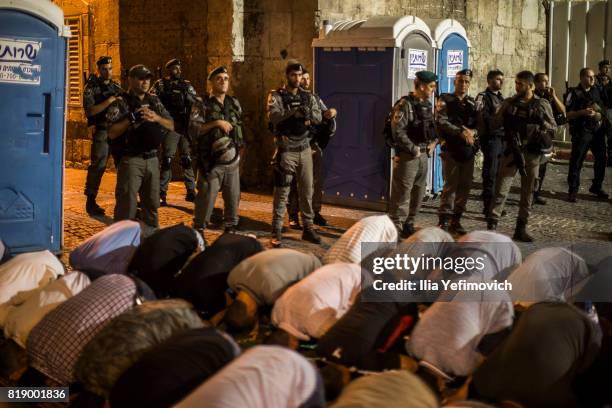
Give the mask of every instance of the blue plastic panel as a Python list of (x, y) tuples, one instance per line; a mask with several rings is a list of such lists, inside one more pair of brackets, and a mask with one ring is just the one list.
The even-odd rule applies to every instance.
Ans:
[(62, 237), (62, 194), (66, 40), (58, 36), (57, 29), (31, 15), (8, 9), (0, 9), (0, 111), (0, 237), (14, 253), (46, 249), (56, 252), (61, 251)]

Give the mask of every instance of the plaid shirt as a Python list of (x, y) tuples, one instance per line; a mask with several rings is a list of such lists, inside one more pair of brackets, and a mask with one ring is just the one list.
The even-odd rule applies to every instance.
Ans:
[(134, 281), (128, 276), (114, 274), (101, 277), (77, 295), (60, 305), (46, 316), (31, 332), (27, 342), (27, 348), (30, 365), (54, 380), (62, 384), (68, 384), (73, 381), (74, 366), (84, 346), (107, 324), (114, 318), (130, 308), (135, 304), (136, 288)]

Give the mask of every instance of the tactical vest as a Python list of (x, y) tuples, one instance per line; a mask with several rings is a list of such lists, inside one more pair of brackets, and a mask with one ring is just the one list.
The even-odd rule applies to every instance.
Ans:
[[(276, 134), (286, 136), (290, 138), (296, 138), (300, 139), (306, 136), (309, 129), (305, 124), (306, 118), (298, 118), (293, 116), (276, 125)], [(288, 111), (301, 107), (307, 109), (309, 108), (310, 102), (310, 94), (300, 89), (298, 91), (295, 95), (282, 88), (277, 90), (282, 99), (283, 107)]]
[[(111, 80), (107, 85), (96, 76), (94, 75), (88, 80), (87, 86), (91, 86), (95, 88), (94, 99), (94, 104), (97, 105), (108, 99), (109, 97), (121, 94), (124, 91), (114, 82)], [(99, 127), (106, 127), (106, 113), (107, 109), (97, 114), (87, 118), (87, 123), (89, 127), (95, 125)]]
[[(571, 88), (570, 93), (571, 97), (576, 99), (571, 104), (576, 107), (576, 110), (582, 110), (591, 107), (599, 111), (603, 116), (605, 113), (602, 109), (601, 103), (602, 105), (601, 97), (597, 88), (593, 87), (590, 92), (586, 92), (581, 87)], [(582, 128), (592, 132), (598, 131), (603, 122), (592, 117), (580, 117), (569, 120), (572, 134)], [(599, 101), (595, 101), (592, 94), (595, 92), (600, 97)]]
[(230, 123), (233, 128), (228, 136), (220, 129), (215, 127), (204, 136), (204, 142), (207, 153), (205, 158), (209, 163), (216, 164), (229, 164), (235, 161), (239, 155), (239, 150), (243, 144), (243, 139), (241, 113), (239, 105), (234, 97), (229, 96), (225, 96), (223, 108), (213, 96), (205, 101), (205, 115), (204, 119), (205, 123), (217, 120), (224, 120)]
[[(487, 109), (487, 113), (489, 117), (495, 115), (496, 111), (503, 101), (503, 97), (501, 100), (493, 93), (487, 90), (487, 91), (482, 92), (477, 95), (477, 101), (481, 98), (485, 109)], [(488, 128), (488, 123), (483, 123), (483, 128), (478, 130), (481, 132), (481, 137), (501, 137), (505, 134), (503, 128), (492, 130)]]
[[(159, 123), (147, 122), (133, 125), (133, 127), (129, 128), (125, 135), (126, 139), (125, 149), (128, 154), (138, 154), (157, 149), (162, 142), (168, 132)], [(142, 106), (148, 104), (150, 109), (154, 111), (155, 100), (153, 96), (146, 94), (142, 101), (136, 97), (126, 92), (121, 96), (128, 106), (130, 112), (134, 112)], [(161, 113), (156, 111), (157, 114)]]
[(443, 94), (439, 97), (446, 103), (448, 119), (451, 123), (458, 127), (464, 126), (471, 129), (475, 128), (476, 121), (475, 118), (475, 106), (474, 99), (469, 96), (465, 96), (463, 100), (461, 100), (453, 94)]
[[(467, 95), (461, 100), (453, 94), (443, 94), (439, 97), (446, 103), (448, 121), (459, 128), (463, 126), (473, 130), (476, 126), (476, 109), (474, 99)], [(466, 161), (472, 158), (477, 149), (477, 143), (470, 145), (458, 137), (444, 139), (442, 149), (448, 152), (456, 161)]]
[(170, 114), (176, 119), (186, 116), (189, 112), (189, 102), (187, 97), (189, 84), (184, 79), (175, 79), (161, 78), (159, 84), (159, 94), (158, 96)]
[(430, 101), (424, 102), (417, 100), (410, 95), (407, 100), (413, 111), (412, 117), (409, 121), (407, 132), (410, 139), (416, 144), (425, 144), (429, 143), (435, 139), (435, 131), (434, 118)]

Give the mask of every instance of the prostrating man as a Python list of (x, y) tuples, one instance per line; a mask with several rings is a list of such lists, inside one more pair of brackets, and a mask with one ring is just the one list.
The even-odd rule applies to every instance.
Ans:
[[(551, 106), (556, 124), (559, 126), (557, 130), (561, 129), (561, 126), (567, 123), (565, 106), (558, 97), (554, 88), (549, 86), (549, 79), (547, 73), (537, 73), (535, 76), (535, 94), (541, 98), (548, 100)], [(546, 200), (540, 196), (544, 179), (546, 172), (548, 161), (544, 156), (544, 162), (540, 164), (538, 176), (534, 193), (534, 203), (542, 205), (546, 205)]]
[(442, 137), (442, 162), (444, 181), (444, 185), (440, 200), (439, 217), (439, 225), (443, 230), (452, 232), (462, 235), (467, 232), (460, 223), (461, 216), (465, 210), (472, 182), (474, 167), (474, 156), (478, 148), (476, 124), (476, 106), (475, 101), (468, 93), (472, 77), (472, 70), (464, 69), (457, 73), (455, 79), (455, 92), (442, 94), (436, 103), (437, 117), (437, 125)]
[(594, 158), (594, 176), (589, 192), (602, 199), (608, 199), (608, 194), (601, 188), (605, 176), (606, 156), (605, 136), (606, 130), (604, 121), (603, 102), (599, 91), (595, 84), (595, 74), (591, 68), (586, 67), (580, 70), (580, 84), (570, 91), (565, 102), (570, 129), (572, 144), (568, 176), (568, 201), (576, 202), (580, 184), (580, 173), (588, 151), (591, 150)]
[(242, 108), (237, 98), (227, 95), (230, 78), (226, 66), (220, 66), (211, 71), (208, 78), (212, 88), (210, 96), (205, 98), (203, 102), (197, 102), (191, 114), (190, 127), (190, 132), (195, 141), (198, 167), (198, 191), (195, 202), (194, 227), (203, 233), (210, 221), (218, 193), (221, 189), (224, 203), (225, 232), (232, 232), (236, 229), (239, 220), (238, 213), (240, 198), (239, 153), (243, 143), (242, 128)]
[[(96, 199), (100, 183), (107, 165), (109, 150), (109, 142), (107, 133), (106, 112), (109, 107), (123, 91), (117, 83), (112, 80), (112, 58), (108, 56), (102, 56), (97, 60), (98, 76), (92, 75), (85, 86), (83, 94), (83, 102), (89, 126), (95, 126), (91, 148), (91, 163), (88, 168), (85, 189), (85, 193), (87, 197), (86, 208), (87, 213), (91, 215), (104, 215), (105, 211), (96, 203)], [(115, 166), (118, 166), (118, 159), (114, 156)]]
[(427, 187), (428, 158), (433, 154), (436, 143), (435, 126), (431, 101), (436, 85), (437, 76), (433, 73), (428, 71), (418, 71), (414, 83), (415, 90), (407, 96), (403, 96), (394, 106), (387, 123), (386, 136), (389, 143), (395, 150), (395, 154), (393, 166), (393, 176), (389, 206), (389, 216), (396, 227), (401, 237), (406, 238), (415, 232), (414, 225), (414, 219), (420, 208)]
[[(335, 108), (328, 108), (322, 100), (317, 94), (313, 93), (319, 104), (322, 113), (323, 119), (320, 125), (316, 126), (311, 126), (311, 147), (313, 154), (313, 193), (312, 204), (314, 213), (313, 224), (321, 226), (326, 226), (327, 222), (321, 214), (323, 182), (323, 151), (336, 131), (336, 119), (337, 112)], [(289, 219), (289, 224), (291, 228), (300, 229), (299, 218), (298, 214), (299, 208), (298, 200), (297, 183), (295, 177), (291, 184), (288, 207)], [(304, 68), (301, 84), (302, 89), (310, 90), (311, 80), (309, 72)]]
[(541, 159), (543, 150), (549, 149), (552, 145), (552, 137), (556, 128), (550, 103), (546, 100), (535, 95), (535, 77), (531, 71), (522, 71), (517, 74), (515, 80), (516, 95), (505, 100), (496, 113), (494, 121), (497, 127), (503, 124), (506, 142), (508, 147), (502, 156), (496, 183), (495, 199), (487, 221), (487, 227), (490, 231), (495, 229), (500, 218), (515, 175), (519, 170), (521, 177), (521, 187), (518, 217), (513, 239), (525, 242), (533, 242), (533, 237), (528, 233), (526, 228), (533, 198), (534, 185)]
[(148, 68), (143, 65), (136, 65), (129, 69), (128, 79), (129, 83), (129, 90), (110, 106), (107, 113), (107, 119), (109, 123), (108, 135), (110, 139), (125, 137), (126, 141), (125, 151), (118, 168), (116, 191), (115, 221), (126, 219), (135, 219), (137, 210), (137, 200), (140, 195), (142, 221), (149, 226), (155, 228), (159, 227), (157, 211), (160, 204), (159, 194), (159, 162), (157, 156), (157, 149), (169, 131), (173, 131), (173, 120), (159, 98), (148, 93), (152, 74)]
[(318, 244), (322, 241), (313, 228), (312, 196), (313, 192), (313, 173), (312, 150), (310, 146), (310, 127), (321, 123), (322, 117), (320, 108), (316, 98), (309, 92), (300, 87), (304, 68), (300, 62), (290, 62), (286, 68), (286, 87), (271, 91), (268, 97), (267, 115), (271, 128), (275, 135), (276, 150), (273, 161), (274, 185), (274, 195), (272, 229), (272, 245), (276, 247), (281, 246), (283, 221), (292, 179), (296, 176), (300, 208), (304, 226), (302, 239), (311, 242)]
[(166, 200), (169, 182), (172, 178), (172, 161), (179, 147), (184, 177), (184, 183), (187, 191), (185, 200), (191, 202), (195, 201), (195, 178), (192, 164), (190, 140), (187, 131), (190, 113), (197, 96), (196, 92), (191, 83), (182, 77), (182, 61), (178, 59), (171, 59), (166, 63), (165, 68), (167, 75), (156, 82), (151, 89), (151, 93), (158, 96), (174, 120), (175, 131), (168, 134), (164, 141), (162, 157), (160, 181), (160, 199), (162, 207), (168, 205)]
[(498, 108), (504, 100), (501, 90), (504, 80), (504, 75), (502, 71), (496, 69), (488, 72), (487, 77), (487, 89), (477, 95), (476, 102), (478, 114), (478, 123), (479, 139), (483, 154), (482, 181), (483, 215), (487, 216), (491, 207), (491, 203), (495, 193), (497, 173), (498, 173), (500, 159), (503, 149), (503, 138), (504, 132), (503, 127), (495, 128), (492, 124), (492, 120)]

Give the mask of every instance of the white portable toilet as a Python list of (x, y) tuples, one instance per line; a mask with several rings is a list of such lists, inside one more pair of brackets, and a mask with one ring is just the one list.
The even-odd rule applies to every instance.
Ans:
[(314, 56), (314, 80), (315, 90), (327, 105), (338, 109), (337, 132), (326, 148), (324, 155), (324, 202), (383, 210), (389, 197), (391, 181), (391, 152), (387, 147), (382, 133), (385, 120), (393, 105), (398, 99), (412, 90), (415, 73), (421, 70), (435, 71), (434, 44), (429, 27), (424, 21), (414, 16), (376, 16), (365, 20), (343, 21), (335, 23), (330, 31), (321, 38), (313, 40)]

